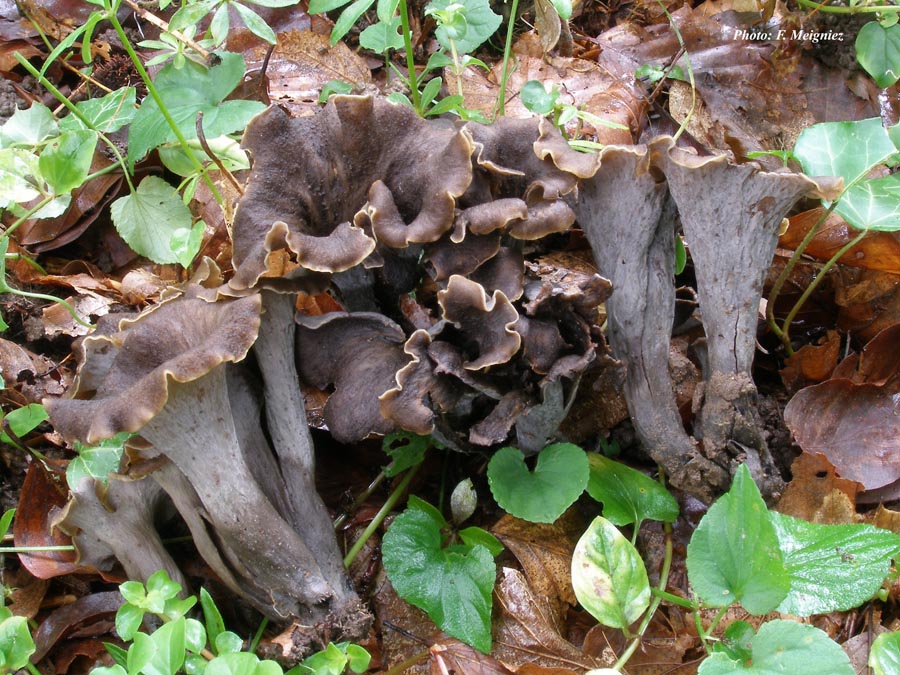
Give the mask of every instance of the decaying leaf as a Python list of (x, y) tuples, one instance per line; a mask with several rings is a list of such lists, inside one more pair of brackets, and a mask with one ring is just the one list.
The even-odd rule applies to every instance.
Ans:
[(785, 409), (785, 421), (801, 448), (807, 453), (823, 453), (842, 477), (859, 482), (867, 491), (883, 487), (900, 479), (900, 424), (895, 413), (895, 400), (900, 390), (900, 371), (896, 355), (896, 346), (900, 337), (900, 323), (882, 331), (866, 345), (861, 354), (844, 359), (830, 380), (801, 390), (793, 397)]

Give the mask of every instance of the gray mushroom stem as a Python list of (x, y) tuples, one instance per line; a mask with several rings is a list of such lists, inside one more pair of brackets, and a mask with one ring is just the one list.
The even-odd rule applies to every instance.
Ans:
[(725, 468), (705, 457), (685, 430), (676, 406), (668, 363), (675, 297), (674, 280), (674, 211), (664, 182), (651, 172), (650, 155), (654, 148), (645, 146), (619, 147), (609, 146), (599, 155), (599, 168), (594, 176), (584, 181), (576, 208), (579, 221), (591, 245), (600, 273), (611, 280), (614, 291), (607, 301), (610, 342), (614, 353), (626, 366), (626, 397), (635, 428), (644, 447), (667, 471), (673, 484), (703, 498), (711, 499), (715, 491), (727, 486), (728, 474)]
[(344, 569), (329, 513), (317, 492), (315, 484), (315, 450), (306, 420), (306, 412), (295, 362), (294, 296), (262, 290), (264, 318), (261, 331), (254, 348), (265, 386), (265, 411), (269, 434), (277, 456), (291, 511), (286, 515), (305, 541), (310, 542), (318, 564), (333, 593), (332, 604), (342, 607), (357, 600)]
[[(310, 548), (281, 516), (253, 479), (238, 441), (228, 396), (226, 366), (222, 364), (214, 368), (204, 378), (185, 383), (170, 383), (167, 406), (141, 428), (141, 436), (154, 446), (155, 452), (163, 452), (184, 475), (197, 493), (207, 518), (224, 545), (253, 572), (252, 577), (241, 579), (247, 585), (245, 592), (263, 609), (282, 617), (323, 618), (309, 615), (311, 609), (331, 598), (331, 591)], [(262, 601), (270, 598), (271, 604)]]

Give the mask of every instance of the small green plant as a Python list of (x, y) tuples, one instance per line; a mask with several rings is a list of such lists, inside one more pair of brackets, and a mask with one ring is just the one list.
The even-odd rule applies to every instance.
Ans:
[[(396, 92), (388, 96), (391, 100), (412, 106), (420, 116), (434, 116), (453, 111), (464, 119), (486, 120), (481, 114), (464, 107), (460, 75), (467, 65), (476, 65), (487, 69), (487, 65), (467, 55), (484, 43), (499, 28), (502, 18), (491, 10), (489, 0), (432, 0), (425, 8), (426, 15), (432, 16), (437, 24), (435, 35), (442, 49), (431, 56), (424, 70), (420, 74), (416, 71), (412, 44), (410, 40), (407, 2), (404, 0), (362, 0), (311, 0), (309, 13), (322, 13), (344, 8), (336, 22), (331, 35), (332, 44), (343, 38), (360, 17), (375, 6), (378, 21), (362, 31), (359, 38), (361, 46), (384, 56), (389, 69), (400, 77), (409, 90), (409, 96)], [(458, 89), (456, 94), (437, 101), (443, 81), (440, 76), (431, 78), (421, 87), (420, 83), (429, 72), (450, 66), (457, 77)], [(389, 60), (390, 52), (403, 48), (406, 58), (406, 74), (400, 71)]]
[[(210, 595), (202, 588), (199, 597), (203, 621), (189, 617), (188, 613), (198, 601), (197, 597), (180, 598), (181, 587), (162, 570), (150, 577), (145, 585), (135, 581), (124, 582), (119, 588), (126, 601), (117, 612), (115, 623), (118, 635), (129, 645), (126, 649), (107, 643), (107, 649), (115, 662), (114, 666), (93, 668), (90, 675), (174, 675), (182, 672), (191, 675), (340, 675), (348, 669), (360, 674), (368, 668), (369, 654), (361, 647), (347, 643), (329, 644), (325, 650), (313, 655), (287, 672), (275, 661), (259, 659), (253, 652), (257, 638), (250, 642), (246, 649), (244, 640), (236, 634), (225, 629), (221, 614)], [(140, 630), (148, 613), (162, 621), (162, 625), (150, 634)]]
[[(845, 188), (835, 200), (822, 202), (828, 209), (808, 232), (775, 282), (767, 303), (768, 325), (781, 340), (788, 354), (793, 353), (789, 332), (794, 317), (830, 269), (870, 231), (900, 231), (900, 175), (892, 173), (882, 177), (869, 177), (872, 170), (880, 166), (895, 167), (900, 163), (900, 125), (885, 129), (879, 117), (859, 121), (823, 123), (810, 126), (799, 135), (792, 154), (807, 175), (840, 177)], [(813, 282), (808, 286), (780, 325), (775, 320), (773, 311), (776, 299), (801, 255), (832, 211), (841, 216), (858, 233), (828, 260)]]
[[(594, 152), (602, 149), (603, 145), (594, 141), (583, 140), (578, 137), (582, 121), (596, 128), (605, 127), (627, 131), (628, 127), (619, 123), (611, 122), (560, 100), (561, 92), (558, 85), (554, 85), (548, 90), (542, 82), (535, 80), (530, 80), (523, 85), (520, 94), (523, 105), (530, 111), (539, 115), (546, 116), (567, 136), (569, 144), (574, 149), (586, 152)], [(575, 123), (574, 133), (569, 133), (569, 125)]]
[(442, 630), (485, 653), (490, 652), (492, 595), (496, 573), (494, 558), (504, 548), (494, 536), (479, 528), (468, 528), (455, 532), (437, 508), (413, 496), (409, 501), (408, 508), (393, 521), (382, 542), (382, 552), (385, 569), (392, 584), (400, 597), (425, 611)]
[[(698, 670), (699, 675), (742, 673), (754, 675), (772, 672), (790, 672), (799, 675), (818, 673), (849, 675), (855, 671), (840, 646), (816, 627), (782, 619), (766, 622), (755, 631), (744, 621), (731, 622), (720, 640), (712, 635), (729, 608), (738, 604), (749, 613), (758, 616), (774, 611), (800, 617), (854, 608), (874, 597), (890, 570), (891, 559), (900, 555), (900, 536), (868, 525), (819, 525), (768, 510), (745, 465), (737, 470), (731, 490), (712, 505), (693, 534), (687, 550), (687, 574), (696, 598), (686, 599), (664, 592), (672, 543), (667, 541), (666, 560), (660, 586), (650, 589), (638, 551), (603, 516), (597, 518), (579, 542), (572, 563), (573, 586), (580, 603), (602, 623), (629, 633), (632, 623), (641, 620), (634, 639), (613, 670), (619, 670), (625, 664), (660, 600), (665, 599), (694, 612), (700, 635), (708, 654)], [(886, 640), (885, 651), (875, 650), (874, 660), (896, 657), (896, 646)], [(703, 627), (700, 612), (705, 607), (719, 610), (709, 625)], [(601, 588), (614, 590), (599, 594)]]

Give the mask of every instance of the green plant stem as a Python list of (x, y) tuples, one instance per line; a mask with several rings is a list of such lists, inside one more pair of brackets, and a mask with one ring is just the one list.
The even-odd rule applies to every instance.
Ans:
[(248, 652), (255, 653), (258, 647), (260, 641), (265, 630), (268, 625), (269, 621), (268, 617), (263, 617), (257, 630), (248, 647)]
[(380, 526), (388, 514), (396, 504), (421, 466), (421, 463), (409, 469), (406, 473), (401, 481), (390, 495), (360, 536), (350, 549), (344, 559), (344, 564), (345, 568), (349, 568), (355, 558), (368, 540)]
[(708, 638), (714, 631), (731, 606), (729, 605), (725, 605), (727, 606), (721, 607), (709, 625), (705, 630), (702, 627), (699, 610), (694, 612), (695, 620), (698, 630), (698, 634), (705, 649), (709, 654)]
[(673, 18), (668, 10), (661, 0), (657, 1), (665, 14), (683, 52), (687, 69), (688, 76), (691, 89), (691, 106), (690, 110), (676, 132), (673, 136), (673, 140), (677, 141), (684, 131), (692, 118), (697, 106), (696, 86), (694, 74), (689, 54), (680, 31), (675, 23)]
[(659, 588), (651, 588), (651, 593), (655, 596), (672, 604), (694, 611), (698, 609), (698, 607), (696, 603), (690, 600), (663, 590)]
[(71, 545), (60, 545), (56, 546), (47, 546), (25, 547), (0, 547), (0, 555), (11, 553), (35, 553), (42, 552), (65, 551), (74, 551), (75, 547)]
[[(621, 671), (638, 647), (663, 598), (655, 594), (637, 630), (637, 635), (631, 641), (613, 666), (614, 670)], [(666, 538), (664, 558), (660, 573), (659, 583), (657, 587), (663, 594), (668, 581), (673, 555), (672, 528), (670, 523), (665, 523), (664, 526)]]
[(20, 296), (36, 299), (46, 300), (63, 306), (73, 319), (74, 321), (83, 326), (89, 328), (93, 327), (90, 323), (86, 322), (78, 315), (77, 311), (70, 303), (63, 299), (48, 294), (29, 292), (10, 287), (3, 278), (0, 282), (0, 292), (9, 292), (14, 294)]
[(420, 95), (418, 87), (418, 81), (415, 69), (415, 63), (413, 47), (412, 45), (407, 4), (406, 0), (399, 0), (398, 9), (400, 15), (409, 80), (410, 95), (414, 108), (420, 116), (423, 114)]
[(785, 338), (789, 340), (789, 328), (794, 318), (805, 303), (833, 266), (847, 253), (851, 250), (868, 234), (868, 230), (861, 230), (859, 234), (835, 253), (825, 264), (820, 271), (807, 287), (795, 304), (785, 319), (783, 326), (783, 331)]
[(884, 12), (900, 12), (900, 5), (874, 5), (842, 6), (833, 6), (826, 3), (819, 3), (812, 0), (798, 0), (798, 5), (827, 13), (842, 14), (875, 13)]
[(174, 120), (139, 57), (136, 53), (114, 11), (107, 4), (107, 18), (112, 25), (147, 89), (176, 138), (197, 172), (201, 175), (219, 205), (224, 205), (225, 201), (205, 169), (189, 146), (186, 138)]
[(454, 66), (454, 72), (456, 77), (457, 87), (457, 92), (460, 97), (464, 97), (462, 82), (462, 69), (455, 40), (450, 39), (451, 56)]
[(398, 664), (394, 666), (389, 670), (384, 673), (384, 675), (401, 675), (411, 668), (427, 660), (430, 655), (430, 650), (424, 650), (424, 651), (417, 653)]
[(31, 675), (43, 675), (30, 661), (26, 663), (26, 668)]
[(518, 4), (518, 0), (512, 0), (511, 8), (504, 48), (503, 61), (500, 80), (500, 89), (495, 106), (494, 119), (501, 117), (505, 114), (505, 102), (510, 60), (514, 30), (514, 26), (517, 14)]
[(7, 253), (5, 256), (6, 260), (12, 260), (25, 262), (41, 275), (46, 275), (46, 270), (35, 261), (28, 257), (18, 253)]
[(333, 525), (335, 530), (339, 530), (346, 522), (349, 516), (349, 512), (355, 511), (368, 497), (372, 495), (385, 479), (386, 474), (383, 468), (376, 477), (365, 490), (356, 497), (351, 505), (345, 512), (340, 514), (335, 520)]
[(767, 322), (773, 333), (777, 336), (784, 346), (788, 357), (794, 353), (790, 342), (789, 333), (790, 324), (786, 323), (783, 328), (778, 325), (774, 315), (774, 308), (777, 300), (786, 282), (803, 253), (836, 206), (838, 200), (835, 200), (806, 233), (803, 239), (793, 252), (787, 263), (778, 276), (771, 290), (767, 300), (766, 313)]
[(53, 201), (58, 196), (46, 196), (34, 206), (29, 208), (26, 212), (9, 226), (0, 236), (7, 237), (19, 227), (23, 223), (29, 219), (36, 213)]
[(96, 129), (89, 119), (43, 75), (28, 62), (19, 52), (15, 52), (14, 56), (19, 64), (23, 66), (26, 70), (66, 108), (89, 129), (93, 130), (104, 143), (110, 148), (117, 160), (115, 164), (88, 177), (85, 181), (96, 175), (102, 175), (102, 172), (107, 172), (120, 165), (131, 192), (135, 189), (130, 176), (126, 168), (126, 162), (116, 145), (103, 133)]

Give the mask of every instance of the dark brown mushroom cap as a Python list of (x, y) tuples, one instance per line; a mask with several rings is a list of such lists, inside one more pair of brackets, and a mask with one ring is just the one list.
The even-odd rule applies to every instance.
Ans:
[(334, 96), (320, 112), (312, 117), (292, 119), (280, 108), (272, 107), (252, 120), (242, 142), (254, 160), (246, 192), (239, 205), (233, 229), (235, 276), (231, 283), (237, 288), (253, 287), (261, 278), (295, 275), (303, 271), (336, 272), (351, 268), (372, 253), (376, 242), (356, 225), (370, 227), (377, 240), (401, 249), (411, 242), (434, 242), (452, 226), (456, 198), (463, 194), (471, 182), (472, 142), (467, 132), (439, 126), (421, 119), (410, 108), (373, 97)]
[(465, 363), (465, 369), (476, 370), (508, 362), (521, 346), (521, 337), (513, 327), (519, 316), (509, 299), (498, 289), (489, 297), (480, 284), (460, 276), (452, 276), (446, 289), (438, 293), (438, 301), (445, 318), (457, 326), (469, 338), (477, 344), (478, 354), (476, 358)]
[(348, 443), (358, 441), (372, 433), (385, 434), (394, 430), (394, 424), (381, 415), (379, 397), (395, 386), (395, 374), (409, 364), (410, 358), (403, 350), (405, 336), (401, 328), (385, 316), (375, 313), (332, 312), (321, 316), (298, 316), (297, 365), (301, 378), (320, 388), (334, 384), (334, 390), (324, 408), (325, 421), (333, 437), (340, 442)]
[(156, 305), (135, 318), (122, 320), (119, 325), (119, 332), (112, 335), (85, 338), (81, 347), (79, 372), (68, 398), (43, 401), (54, 427), (67, 438), (93, 445), (122, 431), (137, 432), (164, 407), (168, 398), (170, 382), (189, 382), (199, 379), (222, 362), (236, 362), (243, 359), (257, 337), (260, 321), (260, 297), (255, 295), (212, 303), (196, 298), (179, 298)]

